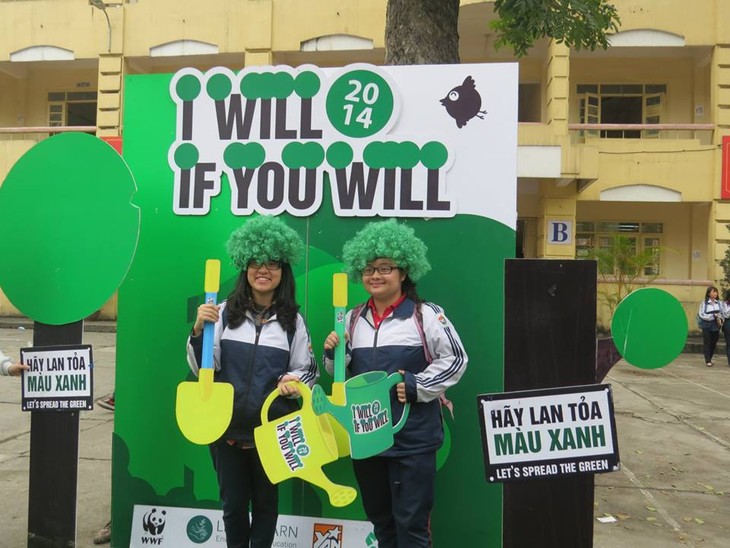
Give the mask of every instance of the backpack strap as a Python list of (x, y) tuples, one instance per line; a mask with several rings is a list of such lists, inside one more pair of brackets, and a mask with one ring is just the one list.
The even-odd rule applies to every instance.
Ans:
[(422, 314), (419, 314), (421, 305), (419, 301), (414, 308), (413, 317), (415, 324), (421, 340), (424, 354), (424, 356), (428, 364), (432, 364), (433, 359), (428, 348), (423, 328)]

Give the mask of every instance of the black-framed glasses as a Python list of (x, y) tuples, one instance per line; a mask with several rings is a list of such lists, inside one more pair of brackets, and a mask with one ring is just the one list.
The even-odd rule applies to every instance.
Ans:
[(248, 268), (255, 269), (253, 270), (258, 270), (264, 267), (271, 271), (275, 271), (280, 269), (282, 265), (281, 261), (274, 260), (270, 260), (266, 262), (249, 261)]
[(394, 265), (380, 265), (376, 267), (369, 266), (365, 267), (362, 271), (362, 276), (372, 276), (376, 270), (379, 274), (384, 275), (390, 274), (394, 270), (400, 269), (399, 267)]

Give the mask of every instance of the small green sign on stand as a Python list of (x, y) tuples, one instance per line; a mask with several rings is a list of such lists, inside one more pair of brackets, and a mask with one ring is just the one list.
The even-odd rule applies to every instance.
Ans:
[(688, 332), (688, 326), (685, 312), (680, 302), (670, 294), (658, 288), (643, 288), (633, 292), (621, 301), (616, 309), (611, 325), (612, 335), (617, 348), (627, 362), (642, 369), (656, 369), (668, 364), (679, 356), (684, 347)]

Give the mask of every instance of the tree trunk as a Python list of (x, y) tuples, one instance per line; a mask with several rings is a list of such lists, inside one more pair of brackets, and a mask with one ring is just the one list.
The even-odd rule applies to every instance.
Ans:
[(385, 65), (450, 64), (459, 63), (459, 41), (458, 28), (459, 0), (389, 0), (386, 13), (385, 46), (386, 50)]

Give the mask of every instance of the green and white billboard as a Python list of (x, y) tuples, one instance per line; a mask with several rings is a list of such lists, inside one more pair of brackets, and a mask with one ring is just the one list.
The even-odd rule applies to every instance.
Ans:
[[(141, 211), (141, 228), (134, 262), (119, 292), (115, 426), (113, 456), (113, 542), (117, 546), (140, 545), (145, 532), (132, 516), (148, 516), (156, 508), (180, 508), (203, 524), (218, 505), (218, 488), (207, 447), (193, 445), (180, 434), (175, 421), (175, 396), (178, 383), (192, 379), (185, 358), (185, 341), (202, 298), (205, 259), (222, 260), (222, 298), (232, 289), (237, 273), (224, 251), (229, 234), (254, 214), (281, 215), (306, 241), (306, 257), (295, 269), (298, 299), (311, 333), (315, 354), (319, 357), (325, 336), (332, 328), (332, 275), (341, 271), (340, 255), (343, 243), (369, 221), (385, 217), (403, 218), (426, 243), (433, 270), (419, 282), (419, 295), (442, 306), (458, 330), (470, 358), (464, 378), (445, 395), (454, 405), (454, 417), (445, 411), (446, 443), (440, 452), (432, 530), (436, 546), (452, 546), (472, 539), (483, 547), (501, 545), (502, 488), (484, 481), (480, 429), (474, 396), (503, 389), (503, 262), (515, 251), (517, 119), (517, 64), (383, 67), (356, 65), (333, 69), (314, 67), (254, 67), (237, 72), (219, 67), (204, 73), (188, 68), (173, 74), (128, 76), (125, 81), (124, 156), (139, 188), (133, 202)], [(330, 507), (325, 493), (296, 479), (280, 484), (282, 525), (291, 515), (294, 525), (280, 527), (277, 540), (298, 547), (316, 546), (322, 522), (336, 528), (339, 519), (355, 537), (339, 539), (343, 546), (358, 546), (357, 534), (370, 546), (369, 524), (351, 525), (365, 519), (359, 499), (345, 508)], [(326, 474), (336, 483), (356, 486), (349, 459), (341, 459), (325, 467)], [(367, 297), (360, 284), (349, 284), (350, 307)], [(167, 529), (157, 537), (162, 546), (185, 535)], [(331, 379), (323, 369), (320, 382), (329, 394)], [(211, 533), (201, 545), (216, 545), (216, 535)]]

